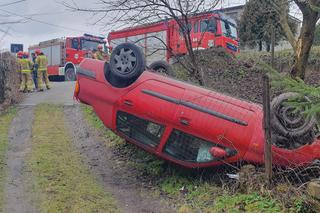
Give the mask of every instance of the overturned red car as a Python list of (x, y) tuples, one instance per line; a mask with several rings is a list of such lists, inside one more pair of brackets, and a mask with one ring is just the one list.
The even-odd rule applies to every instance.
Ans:
[[(263, 163), (264, 133), (262, 124), (263, 116), (262, 106), (256, 104), (243, 101), (225, 95), (170, 78), (166, 76), (146, 70), (143, 54), (138, 47), (130, 43), (124, 43), (115, 47), (110, 58), (110, 63), (89, 59), (84, 60), (77, 71), (77, 84), (74, 97), (81, 102), (90, 105), (106, 126), (128, 141), (162, 158), (190, 168), (215, 166), (227, 163), (232, 163), (242, 161), (259, 164)], [(281, 103), (291, 95), (284, 95), (271, 104), (274, 111), (273, 161), (273, 165), (286, 166), (300, 166), (314, 163), (320, 159), (320, 141), (316, 136), (317, 128), (314, 119), (306, 119), (299, 115), (292, 117), (292, 108)]]

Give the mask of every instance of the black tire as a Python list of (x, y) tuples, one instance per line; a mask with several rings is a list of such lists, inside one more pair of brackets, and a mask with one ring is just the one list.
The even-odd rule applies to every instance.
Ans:
[(156, 61), (154, 62), (148, 67), (152, 70), (159, 73), (164, 74), (168, 76), (175, 77), (175, 74), (171, 66), (171, 65), (164, 61)]
[[(106, 79), (111, 78), (107, 81), (124, 82), (128, 86), (138, 78), (142, 73), (145, 69), (145, 60), (141, 49), (137, 46), (131, 43), (122, 43), (113, 49), (110, 59), (110, 71)], [(112, 85), (118, 87), (122, 87), (122, 82), (121, 85)]]
[(111, 68), (109, 63), (105, 63), (104, 71), (105, 77), (106, 80), (114, 87), (120, 88), (124, 88), (132, 84), (135, 80), (136, 79), (128, 80), (122, 80), (111, 74)]
[(271, 124), (273, 129), (278, 133), (283, 136), (291, 138), (291, 137), (298, 138), (306, 135), (311, 131), (313, 131), (316, 124), (316, 120), (315, 117), (304, 118), (301, 113), (297, 114), (292, 113), (293, 109), (292, 107), (284, 105), (285, 102), (298, 95), (295, 93), (284, 93), (273, 99), (271, 103)]
[(76, 80), (76, 76), (74, 68), (68, 68), (65, 72), (65, 81), (74, 81)]

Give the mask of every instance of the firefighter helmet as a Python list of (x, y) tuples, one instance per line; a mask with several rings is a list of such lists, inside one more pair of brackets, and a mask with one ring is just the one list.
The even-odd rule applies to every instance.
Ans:
[(35, 52), (36, 55), (38, 55), (42, 53), (43, 52), (39, 49), (36, 49)]
[(20, 50), (18, 53), (17, 51), (17, 56), (18, 58), (22, 58), (23, 54), (22, 50), (21, 52)]
[(23, 56), (26, 58), (30, 57), (29, 56), (29, 53), (27, 52), (23, 52)]

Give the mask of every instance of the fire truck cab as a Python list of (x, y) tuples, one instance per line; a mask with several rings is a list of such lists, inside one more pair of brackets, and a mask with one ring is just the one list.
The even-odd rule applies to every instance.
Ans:
[(92, 58), (93, 51), (97, 50), (98, 45), (103, 45), (106, 51), (107, 51), (105, 38), (91, 35), (89, 34), (84, 34), (83, 36), (73, 37), (69, 37), (58, 39), (54, 39), (46, 41), (41, 42), (36, 45), (30, 46), (29, 49), (30, 54), (34, 52), (36, 49), (40, 49), (48, 58), (48, 73), (50, 77), (59, 77), (63, 78), (67, 81), (72, 81), (76, 79), (76, 72), (78, 66), (84, 58)]

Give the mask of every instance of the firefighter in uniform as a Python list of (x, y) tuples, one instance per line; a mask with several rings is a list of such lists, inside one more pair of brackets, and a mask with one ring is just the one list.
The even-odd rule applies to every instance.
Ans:
[[(35, 65), (34, 65), (32, 71), (32, 76), (34, 83), (36, 91), (38, 89), (37, 78), (37, 69), (35, 67)], [(35, 64), (36, 57), (35, 53), (31, 53), (31, 59), (33, 63), (34, 64)]]
[(47, 89), (49, 90), (50, 88), (48, 76), (47, 70), (48, 62), (48, 58), (40, 51), (42, 50), (37, 49), (35, 52), (37, 56), (35, 62), (35, 68), (37, 69), (37, 73), (38, 87), (39, 91), (43, 91), (43, 80), (45, 84)]
[(109, 59), (109, 58), (108, 54), (103, 51), (103, 47), (102, 45), (98, 45), (98, 50), (95, 52), (94, 57), (95, 59), (104, 61), (108, 61)]
[(32, 71), (33, 64), (28, 58), (29, 54), (26, 52), (24, 53), (22, 53), (22, 58), (18, 60), (21, 74), (21, 80), (20, 91), (23, 92), (33, 92), (33, 85), (31, 73)]

